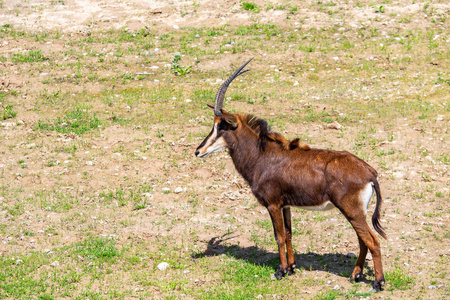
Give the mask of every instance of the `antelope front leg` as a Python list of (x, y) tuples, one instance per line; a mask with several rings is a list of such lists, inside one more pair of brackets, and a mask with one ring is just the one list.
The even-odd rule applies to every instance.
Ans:
[(285, 224), (286, 240), (287, 255), (288, 263), (288, 275), (291, 275), (295, 273), (295, 269), (296, 265), (295, 258), (293, 251), (292, 242), (292, 231), (291, 214), (290, 207), (283, 207), (284, 226)]
[(286, 237), (285, 226), (283, 216), (282, 209), (276, 205), (271, 205), (266, 209), (268, 209), (273, 225), (275, 237), (278, 247), (280, 262), (279, 268), (274, 275), (277, 279), (281, 279), (284, 275), (285, 276), (288, 271), (288, 264), (286, 258), (286, 248), (285, 250)]

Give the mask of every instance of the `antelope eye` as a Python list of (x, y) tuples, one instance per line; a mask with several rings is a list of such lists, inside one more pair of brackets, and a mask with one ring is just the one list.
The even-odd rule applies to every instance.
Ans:
[(222, 120), (218, 125), (218, 131), (226, 130), (226, 122)]

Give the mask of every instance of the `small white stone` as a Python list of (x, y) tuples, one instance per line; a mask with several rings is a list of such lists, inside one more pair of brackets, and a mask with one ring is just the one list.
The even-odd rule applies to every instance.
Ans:
[(173, 25), (173, 28), (177, 30), (178, 28), (179, 30), (179, 26), (177, 25)]
[(177, 194), (183, 192), (183, 189), (180, 187), (178, 187), (173, 191)]
[(166, 192), (170, 192), (170, 188), (165, 188), (167, 187), (161, 189), (163, 190), (161, 191)]
[(58, 261), (54, 261), (54, 262), (49, 265), (53, 267), (59, 266), (59, 262)]
[(167, 262), (163, 262), (159, 264), (158, 264), (157, 268), (162, 271), (163, 271), (170, 267), (170, 263), (169, 265)]
[(15, 262), (16, 265), (23, 263), (23, 260), (19, 259), (18, 258)]
[(340, 288), (340, 286), (339, 285), (335, 285), (333, 289), (334, 290), (339, 290)]
[(93, 164), (93, 162), (91, 161), (87, 161), (87, 165), (88, 165), (92, 166)]

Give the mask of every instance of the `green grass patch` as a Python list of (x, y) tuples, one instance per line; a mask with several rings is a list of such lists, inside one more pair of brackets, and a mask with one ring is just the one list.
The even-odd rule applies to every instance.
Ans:
[(392, 271), (387, 271), (385, 276), (386, 280), (389, 284), (388, 289), (389, 291), (398, 290), (406, 290), (411, 288), (413, 283), (415, 282), (415, 279), (407, 274), (405, 270), (404, 270), (399, 267), (395, 267), (397, 268)]
[(13, 110), (13, 105), (10, 104), (5, 106), (1, 105), (0, 108), (0, 120), (4, 120), (8, 119), (13, 118), (17, 115), (17, 112)]
[(230, 260), (224, 268), (220, 270), (222, 276), (220, 280), (221, 283), (217, 285), (211, 290), (209, 292), (202, 295), (202, 299), (254, 299), (257, 295), (262, 294), (278, 292), (276, 286), (277, 282), (270, 279), (271, 276), (274, 271), (273, 267), (265, 265), (257, 265), (246, 261), (236, 260)]
[(252, 11), (256, 13), (259, 13), (260, 11), (259, 7), (254, 3), (248, 2), (244, 2), (243, 1), (242, 6), (244, 10)]
[(115, 242), (111, 239), (106, 238), (102, 237), (89, 237), (76, 244), (75, 245), (74, 253), (84, 258), (99, 260), (103, 262), (114, 262), (116, 258), (120, 256), (120, 252), (116, 247)]
[(14, 53), (12, 56), (12, 62), (17, 63), (28, 62), (32, 63), (33, 62), (40, 62), (48, 60), (48, 58), (43, 55), (41, 51), (42, 50), (36, 49), (38, 50), (31, 50), (27, 52), (23, 53)]
[(50, 260), (45, 253), (30, 252), (25, 256), (19, 256), (11, 258), (0, 256), (0, 269), (2, 270), (0, 273), (0, 298), (5, 299), (3, 298), (17, 299), (26, 297), (27, 298), (31, 298), (42, 293), (44, 293), (49, 285), (46, 281), (44, 277), (34, 277), (35, 273), (42, 265), (50, 263)]
[(2, 92), (0, 92), (0, 120), (4, 120), (8, 119), (13, 118), (17, 115), (17, 112), (13, 109), (13, 105), (11, 104), (4, 104), (6, 97), (6, 93)]
[(97, 129), (101, 123), (99, 119), (95, 114), (91, 115), (88, 111), (77, 108), (76, 110), (68, 111), (63, 118), (59, 117), (52, 122), (48, 122), (39, 120), (37, 125), (33, 129), (38, 130), (45, 132), (51, 131), (55, 131), (61, 133), (74, 133), (78, 135), (84, 134), (84, 133), (93, 129)]

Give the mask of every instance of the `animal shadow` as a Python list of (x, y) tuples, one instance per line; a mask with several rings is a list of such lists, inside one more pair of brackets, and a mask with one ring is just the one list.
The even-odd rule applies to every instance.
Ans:
[[(274, 273), (278, 269), (279, 257), (277, 252), (269, 252), (256, 246), (243, 247), (235, 244), (231, 245), (226, 241), (238, 236), (233, 236), (233, 232), (224, 234), (224, 235), (211, 238), (207, 243), (207, 247), (205, 251), (196, 254), (191, 257), (194, 259), (199, 258), (216, 256), (225, 254), (234, 258), (248, 262), (258, 266), (268, 266), (274, 269)], [(350, 257), (346, 255), (338, 253), (328, 253), (320, 254), (309, 252), (295, 255), (297, 269), (302, 269), (310, 271), (326, 271), (342, 277), (349, 277), (355, 266), (357, 257)], [(373, 269), (369, 267), (365, 262), (365, 276), (374, 276)], [(368, 283), (372, 283), (364, 277), (360, 282)]]

